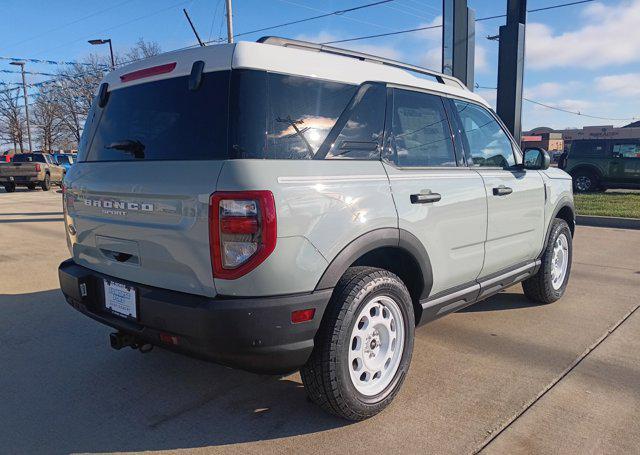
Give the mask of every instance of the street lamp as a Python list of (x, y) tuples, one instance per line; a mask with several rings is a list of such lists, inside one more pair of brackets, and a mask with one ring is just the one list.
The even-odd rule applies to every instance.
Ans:
[(20, 66), (21, 70), (23, 90), (24, 102), (25, 111), (27, 127), (27, 131), (29, 150), (31, 152), (33, 152), (32, 145), (30, 127), (30, 123), (28, 107), (28, 102), (27, 87), (24, 67), (26, 62), (20, 61), (13, 61), (9, 63), (12, 65)]
[(112, 70), (115, 68), (114, 53), (113, 55), (112, 43), (111, 39), (93, 39), (88, 41), (90, 44), (95, 45), (109, 44), (110, 55), (111, 61), (111, 68)]

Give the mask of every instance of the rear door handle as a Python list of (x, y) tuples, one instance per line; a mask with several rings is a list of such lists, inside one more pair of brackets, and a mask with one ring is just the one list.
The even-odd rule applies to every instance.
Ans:
[(410, 199), (412, 204), (419, 204), (432, 203), (437, 202), (441, 200), (441, 195), (438, 193), (420, 193), (416, 194), (411, 194)]
[(493, 188), (493, 195), (498, 196), (503, 196), (511, 194), (513, 192), (512, 188), (501, 185), (501, 186)]

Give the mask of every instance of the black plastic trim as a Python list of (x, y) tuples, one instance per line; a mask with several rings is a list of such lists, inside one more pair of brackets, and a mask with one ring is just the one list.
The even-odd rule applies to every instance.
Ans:
[(431, 263), (427, 252), (421, 242), (413, 235), (405, 230), (394, 228), (380, 228), (362, 235), (351, 242), (334, 258), (327, 268), (316, 286), (315, 290), (333, 289), (347, 269), (363, 255), (379, 248), (388, 247), (396, 247), (404, 250), (412, 256), (420, 267), (424, 284), (421, 298), (428, 296), (432, 286), (432, 272)]
[[(548, 244), (552, 226), (553, 221), (561, 210), (567, 207), (571, 210), (573, 218), (573, 224), (575, 229), (576, 221), (576, 216), (574, 204), (568, 197), (564, 197), (557, 203), (555, 207), (546, 230), (545, 239), (542, 249), (538, 256), (540, 259), (546, 248)], [(574, 233), (574, 230), (572, 230), (572, 237)]]
[[(234, 367), (260, 373), (281, 374), (296, 370), (305, 363), (313, 350), (314, 340), (332, 291), (326, 290), (310, 293), (264, 297), (220, 297), (212, 298), (144, 285), (108, 276), (78, 265), (70, 259), (59, 265), (59, 278), (62, 291), (68, 303), (82, 313), (104, 324), (131, 335), (141, 340), (186, 354)], [(108, 279), (132, 286), (137, 290), (138, 320), (129, 320), (117, 316), (105, 310), (103, 279)], [(311, 321), (295, 324), (291, 323), (291, 311), (315, 308), (315, 316)], [(160, 337), (161, 332), (179, 337), (178, 346), (164, 344)]]
[(503, 290), (536, 274), (540, 266), (540, 259), (524, 262), (510, 267), (482, 278), (476, 281), (466, 283), (436, 294), (420, 301), (423, 311), (419, 324), (421, 325), (439, 318), (485, 299)]

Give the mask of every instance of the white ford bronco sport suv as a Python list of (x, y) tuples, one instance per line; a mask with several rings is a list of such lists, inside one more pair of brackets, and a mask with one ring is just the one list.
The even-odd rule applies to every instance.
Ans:
[(561, 170), (550, 168), (547, 152), (535, 149), (523, 153), (485, 101), (451, 77), (374, 56), (282, 38), (263, 38), (257, 43), (244, 42), (165, 53), (118, 69), (104, 77), (87, 120), (76, 165), (66, 175), (64, 193), (65, 225), (72, 258), (59, 265), (60, 286), (69, 304), (86, 315), (117, 330), (111, 336), (111, 346), (149, 349), (155, 345), (255, 372), (281, 374), (299, 369), (309, 398), (330, 412), (351, 420), (365, 419), (384, 409), (399, 391), (411, 362), (415, 327), (482, 300), (520, 281), (528, 298), (545, 304), (559, 299), (565, 291), (571, 267), (574, 214), (571, 178)]

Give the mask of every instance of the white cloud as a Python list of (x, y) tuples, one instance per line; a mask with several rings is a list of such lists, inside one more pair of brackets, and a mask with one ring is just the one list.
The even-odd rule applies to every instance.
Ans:
[[(348, 42), (344, 43), (337, 43), (334, 46), (353, 50), (391, 59), (401, 60), (403, 56), (400, 51), (391, 46), (383, 46), (366, 44), (354, 42)], [(325, 31), (321, 31), (320, 33), (313, 35), (299, 35), (295, 37), (295, 39), (317, 43), (339, 40), (345, 38)]]
[(549, 26), (538, 23), (527, 24), (526, 49), (527, 67), (531, 69), (543, 69), (555, 67), (574, 67), (591, 69), (640, 61), (640, 42), (638, 31), (640, 24), (640, 0), (625, 0), (616, 5), (597, 3), (591, 5), (585, 9), (582, 15), (586, 24), (575, 31), (557, 33)]
[(495, 109), (496, 106), (497, 92), (496, 90), (486, 89), (476, 89), (474, 92), (480, 96), (484, 99)]
[(628, 73), (626, 74), (612, 75), (604, 76), (596, 78), (596, 86), (598, 90), (618, 96), (625, 97), (629, 97), (640, 96), (640, 73)]
[(545, 82), (531, 86), (524, 87), (524, 97), (530, 98), (538, 100), (541, 99), (556, 98), (563, 95), (565, 96), (568, 93), (582, 88), (584, 84), (579, 81), (569, 81), (561, 83), (553, 82)]

